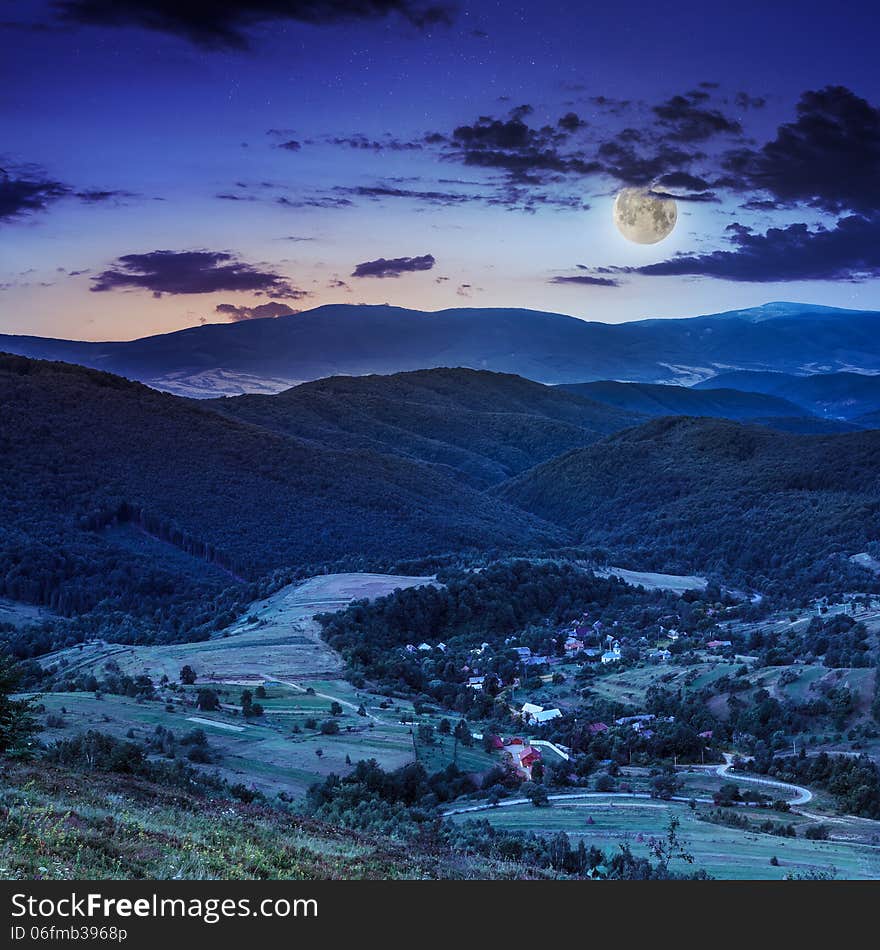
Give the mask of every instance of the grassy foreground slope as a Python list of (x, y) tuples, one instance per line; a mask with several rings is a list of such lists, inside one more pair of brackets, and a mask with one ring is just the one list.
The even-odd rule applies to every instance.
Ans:
[(507, 877), (524, 878), (546, 876), (548, 872), (519, 863), (498, 861), (457, 853), (428, 842), (424, 846), (334, 827), (265, 805), (206, 796), (115, 773), (86, 773), (60, 769), (42, 762), (36, 765), (5, 764), (0, 776), (0, 877), (8, 879), (371, 879), (409, 879)]

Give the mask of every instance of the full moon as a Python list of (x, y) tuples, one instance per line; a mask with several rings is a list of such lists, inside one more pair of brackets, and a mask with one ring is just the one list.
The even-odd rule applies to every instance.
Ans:
[(677, 222), (677, 208), (675, 199), (655, 196), (646, 190), (631, 187), (622, 189), (617, 195), (614, 205), (614, 220), (621, 233), (630, 241), (641, 244), (654, 244), (660, 242), (670, 234)]

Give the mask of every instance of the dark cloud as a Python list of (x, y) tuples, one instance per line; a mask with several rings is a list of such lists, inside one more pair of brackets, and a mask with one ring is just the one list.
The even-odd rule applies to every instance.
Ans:
[(672, 140), (683, 142), (703, 142), (719, 134), (738, 135), (742, 133), (742, 128), (739, 122), (722, 114), (720, 110), (706, 107), (705, 102), (710, 98), (708, 92), (696, 90), (680, 95), (675, 95), (652, 109), (667, 137)]
[(274, 272), (240, 261), (228, 252), (155, 250), (147, 253), (125, 255), (118, 258), (113, 268), (104, 271), (93, 278), (92, 292), (134, 288), (151, 291), (156, 297), (165, 294), (194, 294), (227, 291), (244, 291), (284, 298), (297, 299), (308, 296), (307, 292), (294, 288), (286, 279)]
[(568, 276), (555, 276), (549, 279), (548, 283), (555, 284), (566, 285), (570, 284), (605, 287), (618, 287), (621, 283), (613, 278), (595, 276), (583, 274)]
[(505, 118), (480, 117), (476, 122), (459, 126), (454, 130), (444, 156), (469, 166), (502, 170), (512, 181), (537, 185), (544, 184), (555, 177), (571, 175), (585, 176), (600, 171), (602, 167), (596, 162), (587, 160), (579, 150), (566, 147), (570, 137), (580, 126), (570, 127), (574, 121), (564, 116), (565, 123), (554, 126), (533, 127), (523, 120), (533, 111), (531, 106), (523, 105), (516, 108)]
[(703, 177), (683, 171), (674, 171), (660, 176), (655, 183), (658, 187), (670, 190), (679, 189), (688, 192), (705, 192), (711, 190), (712, 184)]
[(277, 147), (288, 151), (300, 151), (302, 147), (302, 143), (297, 140), (291, 139), (281, 143), (279, 143)]
[(280, 196), (275, 199), (275, 203), (283, 207), (296, 209), (311, 208), (321, 208), (325, 209), (351, 207), (354, 203), (348, 198), (329, 195), (314, 196), (299, 198), (289, 198), (285, 196)]
[(845, 87), (830, 86), (821, 90), (804, 92), (798, 104), (796, 121), (780, 126), (775, 138), (757, 149), (739, 149), (726, 155), (724, 167), (729, 176), (725, 182), (726, 186), (742, 191), (763, 191), (782, 205), (805, 204), (835, 213), (850, 211), (871, 214), (880, 210), (880, 111)]
[(52, 203), (69, 195), (72, 191), (67, 185), (42, 175), (38, 171), (28, 172), (19, 172), (13, 175), (0, 168), (0, 221), (21, 217), (37, 212), (45, 211)]
[(215, 312), (229, 317), (232, 322), (241, 322), (256, 319), (273, 318), (295, 314), (300, 311), (278, 301), (274, 301), (252, 307), (244, 306), (237, 306), (233, 304), (220, 304), (215, 307)]
[(763, 234), (757, 234), (739, 223), (728, 226), (733, 249), (690, 255), (679, 255), (666, 261), (635, 268), (605, 268), (606, 272), (629, 273), (657, 276), (699, 276), (746, 282), (783, 282), (816, 280), (857, 281), (880, 277), (880, 215), (867, 218), (856, 214), (841, 219), (831, 228), (818, 227), (813, 229), (802, 223), (769, 229)]
[[(469, 166), (501, 171), (510, 186), (518, 189), (553, 188), (575, 180), (608, 179), (623, 185), (655, 188), (659, 193), (694, 202), (717, 201), (720, 191), (736, 186), (737, 177), (722, 167), (722, 156), (736, 154), (730, 145), (745, 141), (741, 121), (726, 112), (727, 99), (718, 93), (716, 84), (707, 82), (655, 104), (598, 95), (577, 100), (588, 103), (591, 112), (602, 114), (589, 125), (576, 110), (565, 113), (552, 123), (543, 124), (533, 121), (534, 109), (523, 105), (502, 116), (481, 115), (476, 121), (456, 127), (451, 134), (433, 133), (432, 140), (443, 158)], [(740, 109), (759, 108), (765, 100), (742, 92), (735, 100)], [(524, 208), (521, 189), (507, 206)], [(563, 206), (576, 206), (568, 195)]]
[(292, 21), (321, 25), (361, 20), (380, 20), (394, 13), (419, 29), (452, 23), (454, 9), (447, 3), (422, 0), (215, 0), (211, 3), (200, 0), (58, 0), (53, 4), (62, 20), (79, 24), (109, 27), (138, 27), (173, 34), (207, 49), (247, 49), (250, 44), (249, 34), (252, 29), (271, 22)]
[(371, 261), (363, 262), (357, 265), (350, 276), (359, 278), (368, 277), (385, 278), (389, 277), (396, 278), (405, 273), (431, 270), (435, 264), (435, 258), (430, 254), (417, 257), (405, 257), (393, 259), (386, 259), (382, 258)]
[(573, 112), (569, 112), (558, 119), (558, 126), (568, 132), (573, 132), (581, 128), (585, 127), (588, 123)]
[(588, 101), (595, 107), (611, 114), (620, 115), (630, 110), (633, 104), (631, 100), (614, 98), (603, 95), (591, 96)]
[(338, 186), (336, 190), (349, 195), (376, 200), (388, 198), (404, 198), (444, 206), (449, 206), (466, 203), (473, 200), (485, 200), (480, 196), (471, 195), (461, 192), (443, 191), (428, 189), (401, 188), (390, 184), (379, 184), (372, 186), (358, 186), (348, 187)]
[(633, 186), (648, 186), (665, 176), (680, 175), (697, 159), (704, 157), (702, 153), (663, 143), (644, 148), (640, 147), (642, 136), (634, 130), (625, 129), (614, 138), (604, 142), (597, 149), (603, 171), (622, 183)]
[[(687, 171), (693, 163), (706, 157), (692, 145), (722, 132), (739, 132), (739, 126), (716, 110), (701, 105), (708, 93), (694, 92), (675, 97), (654, 108), (654, 121), (638, 128), (628, 127), (611, 131), (591, 128), (576, 112), (566, 113), (552, 125), (532, 125), (527, 120), (529, 113), (521, 106), (506, 117), (481, 116), (476, 122), (456, 127), (449, 138), (441, 141), (441, 155), (469, 166), (503, 171), (513, 186), (542, 187), (568, 180), (607, 176), (626, 184), (643, 186), (653, 184), (661, 175)], [(595, 97), (591, 100), (596, 106), (615, 115), (629, 108), (630, 102)]]
[(89, 204), (97, 204), (105, 202), (116, 202), (126, 198), (134, 197), (133, 193), (122, 190), (110, 190), (89, 189), (75, 192), (75, 196), (82, 201)]
[(361, 134), (342, 137), (332, 137), (328, 139), (329, 144), (360, 150), (379, 152), (386, 151), (412, 151), (421, 150), (424, 145), (420, 142), (414, 142), (397, 139), (391, 136), (387, 136), (382, 139), (373, 139)]
[(746, 92), (740, 91), (735, 96), (734, 101), (737, 106), (742, 109), (760, 109), (765, 107), (767, 102), (766, 97), (756, 96), (752, 96)]
[(72, 186), (49, 177), (39, 167), (30, 165), (11, 171), (0, 167), (0, 221), (13, 219), (44, 211), (57, 201), (66, 198), (75, 198), (87, 204), (97, 204), (116, 201), (135, 196), (130, 192), (121, 190), (95, 189), (75, 190)]

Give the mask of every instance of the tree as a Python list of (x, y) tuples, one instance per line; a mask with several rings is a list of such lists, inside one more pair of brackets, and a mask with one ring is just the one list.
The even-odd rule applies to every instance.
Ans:
[(465, 747), (471, 747), (473, 744), (473, 740), (470, 728), (465, 720), (461, 719), (455, 727), (454, 734), (455, 738)]
[(341, 704), (337, 701), (333, 701), (330, 707), (330, 711), (331, 715), (335, 716), (339, 716), (343, 715), (343, 708)]
[(264, 714), (264, 710), (261, 704), (253, 702), (253, 694), (248, 690), (244, 690), (241, 695), (241, 702), (242, 714), (247, 718), (258, 717)]
[(421, 744), (429, 746), (435, 744), (434, 726), (428, 723), (420, 723), (417, 728), (417, 734), (418, 740)]
[(609, 792), (614, 790), (615, 784), (613, 777), (603, 772), (602, 774), (598, 775), (595, 781), (595, 790), (599, 792)]
[(672, 816), (669, 820), (665, 837), (657, 839), (649, 839), (649, 846), (652, 853), (658, 860), (660, 867), (664, 872), (668, 871), (668, 864), (674, 859), (679, 859), (690, 865), (694, 862), (694, 857), (685, 848), (683, 842), (678, 838), (679, 818)]
[(191, 685), (195, 684), (197, 677), (196, 672), (188, 663), (181, 668), (179, 675), (180, 682), (186, 685)]
[(21, 756), (27, 753), (31, 744), (31, 738), (38, 728), (33, 715), (35, 699), (12, 699), (11, 696), (18, 686), (20, 677), (11, 660), (4, 654), (0, 654), (0, 754)]
[(198, 691), (197, 700), (197, 708), (203, 711), (216, 711), (220, 709), (220, 703), (218, 695), (215, 690), (208, 688), (203, 688)]
[(339, 723), (334, 720), (326, 720), (320, 724), (320, 732), (325, 735), (337, 735), (340, 731)]
[(549, 805), (549, 797), (546, 788), (541, 784), (536, 784), (526, 792), (526, 796), (530, 800), (534, 807), (544, 807)]

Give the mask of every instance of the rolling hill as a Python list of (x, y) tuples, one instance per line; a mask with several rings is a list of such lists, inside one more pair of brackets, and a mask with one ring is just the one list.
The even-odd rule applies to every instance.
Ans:
[[(779, 396), (731, 388), (687, 387), (664, 384), (630, 383), (611, 381), (563, 385), (559, 388), (624, 411), (637, 412), (647, 417), (679, 415), (725, 418), (737, 421), (746, 421), (782, 431), (804, 434), (828, 434), (842, 432), (858, 431), (862, 425), (815, 416), (805, 408)], [(776, 376), (781, 374), (755, 374)]]
[(510, 375), (471, 370), (442, 368), (385, 376), (335, 377), (301, 385), (274, 396), (251, 395), (207, 401), (202, 404), (229, 417), (304, 440), (354, 451), (373, 451), (411, 458), (450, 468), (481, 487), (501, 481), (567, 450), (587, 445), (615, 431), (645, 421), (641, 414), (609, 407), (568, 392)]
[(738, 420), (750, 420), (774, 417), (808, 417), (809, 413), (798, 405), (779, 397), (734, 389), (699, 389), (672, 385), (598, 381), (586, 383), (565, 385), (560, 388), (572, 393), (625, 410), (652, 416), (675, 415), (705, 416)]
[(667, 569), (714, 571), (730, 576), (732, 572), (768, 588), (766, 577), (798, 579), (809, 573), (817, 576), (830, 555), (860, 551), (880, 534), (880, 431), (824, 436), (793, 435), (722, 420), (665, 417), (619, 433), (589, 447), (575, 450), (526, 472), (494, 490), (500, 498), (574, 531), (581, 541), (607, 548), (645, 568), (652, 564)]
[(0, 476), (0, 596), (51, 606), (66, 614), (96, 609), (154, 617), (168, 638), (184, 637), (187, 631), (172, 617), (178, 599), (191, 602), (242, 580), (255, 580), (277, 568), (363, 558), (375, 560), (465, 550), (541, 545), (559, 539), (561, 532), (431, 466), (394, 455), (320, 445), (228, 418), (200, 405), (102, 372), (4, 355), (0, 359), (0, 455), (4, 460)]
[(721, 387), (764, 394), (788, 400), (818, 416), (858, 421), (858, 417), (880, 410), (880, 375), (849, 372), (823, 373), (801, 376), (779, 373), (759, 373), (739, 371), (721, 374), (698, 384), (693, 388), (703, 391), (713, 391)]
[(880, 371), (880, 312), (846, 310), (791, 303), (774, 303), (750, 309), (683, 319), (654, 319), (616, 325), (587, 321), (559, 314), (519, 309), (456, 309), (426, 313), (389, 306), (330, 305), (282, 317), (203, 326), (127, 342), (85, 343), (24, 336), (0, 336), (0, 351), (38, 358), (69, 361), (119, 374), (174, 393), (203, 397), (256, 392), (278, 392), (300, 382), (337, 375), (384, 374), (444, 366), (459, 366), (516, 374), (545, 383), (571, 383), (598, 379), (690, 383), (733, 369), (803, 373), (843, 370)]

